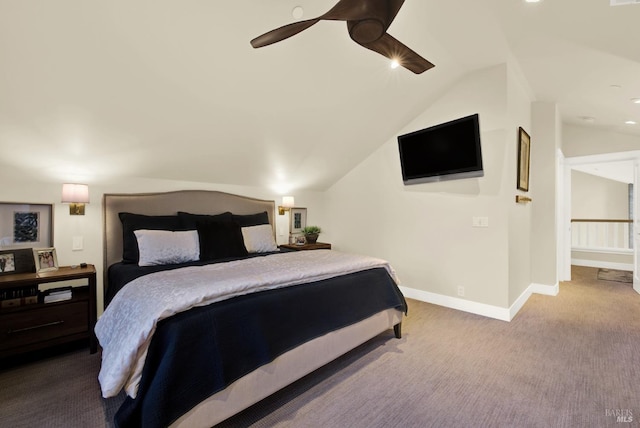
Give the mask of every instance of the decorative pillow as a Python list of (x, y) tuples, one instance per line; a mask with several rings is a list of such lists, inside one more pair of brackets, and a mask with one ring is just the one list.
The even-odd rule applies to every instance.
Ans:
[(123, 227), (123, 263), (138, 263), (139, 255), (138, 246), (134, 231), (142, 229), (155, 230), (168, 230), (172, 231), (179, 230), (188, 230), (182, 226), (179, 217), (175, 215), (161, 216), (151, 216), (124, 212), (118, 213)]
[(218, 214), (213, 215), (205, 214), (194, 214), (186, 212), (178, 211), (178, 215), (180, 219), (182, 226), (186, 229), (197, 229), (197, 222), (202, 221), (229, 221), (233, 220), (231, 212), (225, 212)]
[(239, 223), (240, 227), (248, 227), (252, 226), (265, 224), (269, 224), (269, 220), (267, 211), (259, 213), (244, 215), (233, 214), (233, 220)]
[(245, 247), (249, 253), (259, 253), (277, 251), (277, 245), (275, 241), (271, 225), (267, 224), (260, 225), (247, 227), (242, 227), (242, 233)]
[(198, 234), (196, 230), (182, 231), (150, 230), (143, 229), (134, 231), (137, 241), (139, 252), (139, 266), (146, 266), (176, 264), (199, 260), (200, 252)]
[(197, 229), (199, 237), (200, 259), (206, 261), (232, 257), (246, 256), (248, 254), (243, 241), (242, 231), (238, 223), (233, 221), (212, 221), (201, 221), (197, 222)]

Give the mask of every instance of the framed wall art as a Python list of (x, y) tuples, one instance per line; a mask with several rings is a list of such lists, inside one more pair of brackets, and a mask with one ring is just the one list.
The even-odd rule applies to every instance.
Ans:
[(290, 226), (289, 231), (291, 235), (301, 234), (304, 227), (306, 227), (307, 212), (307, 208), (298, 208), (294, 207), (290, 209)]
[(48, 248), (34, 248), (33, 252), (36, 272), (43, 272), (57, 270), (58, 268), (58, 264), (56, 252), (55, 248), (52, 247)]
[(518, 138), (518, 149), (517, 190), (528, 191), (529, 189), (530, 153), (530, 135), (521, 127), (519, 127)]
[(0, 202), (0, 250), (41, 247), (51, 247), (53, 244), (53, 204), (47, 204), (15, 203)]

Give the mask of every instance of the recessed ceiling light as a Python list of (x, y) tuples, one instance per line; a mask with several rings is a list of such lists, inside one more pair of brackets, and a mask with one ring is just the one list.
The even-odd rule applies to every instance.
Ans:
[(609, 86), (611, 87), (609, 88), (616, 90), (621, 89), (622, 87), (621, 85), (613, 84)]
[(634, 125), (638, 122), (631, 120), (629, 120), (625, 122), (625, 124), (630, 125)]
[(580, 116), (579, 119), (585, 122), (591, 123), (595, 122), (595, 118), (590, 116)]
[(640, 104), (640, 98), (633, 98), (632, 97), (631, 102), (638, 104)]
[(398, 60), (395, 59), (391, 61), (391, 65), (390, 65), (392, 69), (395, 69), (399, 67), (400, 65), (398, 61)]
[(302, 7), (300, 6), (295, 6), (292, 11), (292, 15), (295, 19), (299, 19), (302, 18), (304, 12)]
[(525, 2), (530, 3), (536, 3), (541, 1), (539, 0), (525, 0)]

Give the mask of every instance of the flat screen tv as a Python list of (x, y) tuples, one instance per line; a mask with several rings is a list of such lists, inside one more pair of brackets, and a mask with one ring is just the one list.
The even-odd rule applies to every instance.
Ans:
[(479, 125), (479, 114), (472, 115), (399, 136), (398, 141), (403, 180), (405, 185), (484, 176), (483, 169)]

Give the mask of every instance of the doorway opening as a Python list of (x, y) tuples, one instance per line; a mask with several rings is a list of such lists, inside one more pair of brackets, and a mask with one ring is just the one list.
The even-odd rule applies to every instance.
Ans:
[(559, 188), (562, 205), (560, 224), (559, 279), (563, 281), (571, 280), (571, 263), (579, 265), (633, 271), (634, 289), (640, 292), (640, 282), (638, 264), (638, 233), (633, 232), (638, 230), (638, 166), (640, 162), (640, 152), (635, 151), (569, 158), (565, 158), (562, 184)]

